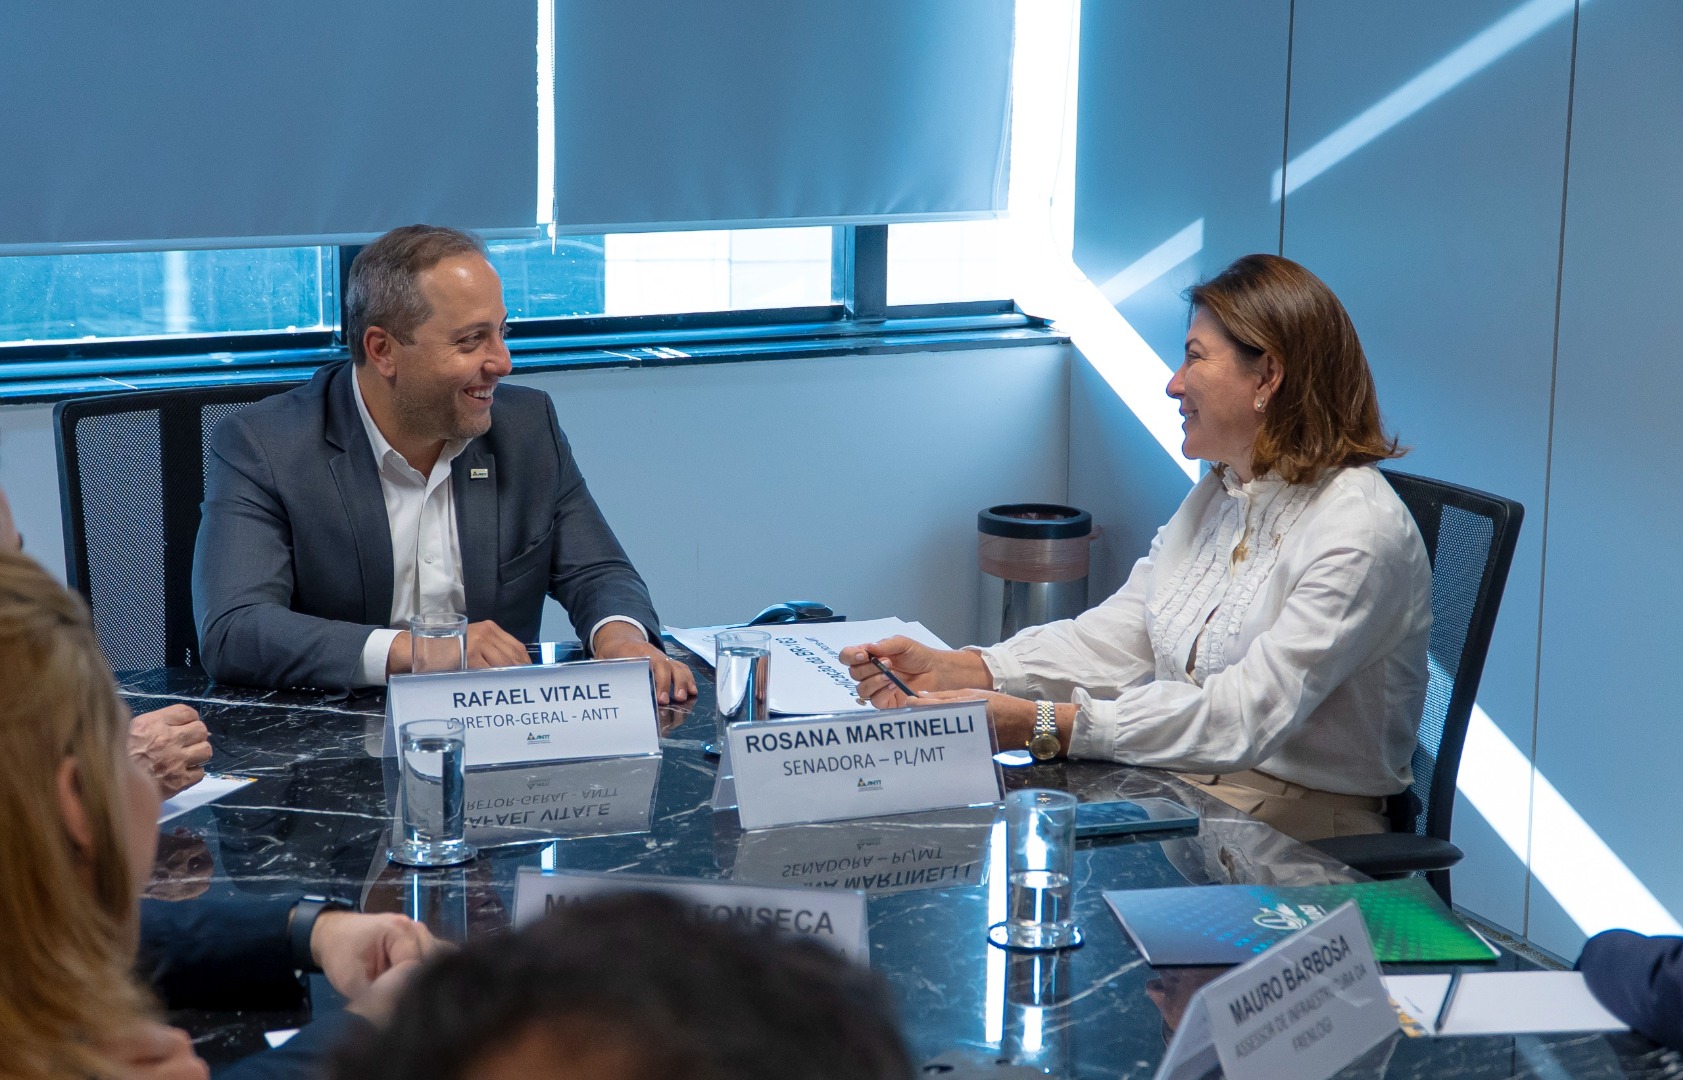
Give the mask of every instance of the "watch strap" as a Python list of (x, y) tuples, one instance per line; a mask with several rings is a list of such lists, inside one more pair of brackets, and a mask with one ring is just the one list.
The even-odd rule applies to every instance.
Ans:
[(355, 911), (355, 903), (346, 899), (321, 895), (306, 895), (293, 907), (289, 930), (290, 951), (294, 970), (305, 973), (317, 973), (322, 970), (313, 958), (311, 943), (314, 926), (323, 911)]

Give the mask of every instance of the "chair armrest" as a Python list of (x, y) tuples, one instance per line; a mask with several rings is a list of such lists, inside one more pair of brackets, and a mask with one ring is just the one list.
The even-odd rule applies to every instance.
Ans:
[(1308, 842), (1310, 846), (1371, 877), (1395, 876), (1420, 871), (1445, 870), (1457, 864), (1463, 856), (1461, 850), (1448, 841), (1409, 833), (1377, 833), (1372, 834), (1322, 839)]

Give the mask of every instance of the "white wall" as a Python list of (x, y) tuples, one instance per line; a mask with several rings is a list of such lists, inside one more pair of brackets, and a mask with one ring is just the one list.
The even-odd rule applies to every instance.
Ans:
[[(818, 599), (855, 618), (896, 615), (920, 619), (954, 644), (972, 640), (977, 617), (975, 514), (986, 505), (1009, 501), (1063, 501), (1067, 495), (1069, 347), (1056, 345), (537, 374), (515, 380), (550, 392), (591, 489), (650, 588), (662, 619), (675, 626), (746, 619), (768, 604), (786, 599)], [(10, 497), (29, 550), (62, 576), (63, 563), (57, 469), (49, 405), (0, 408), (0, 481)], [(544, 623), (547, 638), (573, 637), (553, 600)]]
[[(920, 619), (953, 644), (972, 640), (977, 616), (975, 513), (989, 504), (1034, 499), (1063, 500), (1067, 493), (1069, 348), (1053, 346), (542, 374), (519, 380), (549, 391), (595, 496), (644, 577), (663, 620), (672, 625), (699, 625), (746, 619), (771, 602), (815, 598), (856, 619), (894, 614)], [(558, 632), (552, 603), (546, 636)]]

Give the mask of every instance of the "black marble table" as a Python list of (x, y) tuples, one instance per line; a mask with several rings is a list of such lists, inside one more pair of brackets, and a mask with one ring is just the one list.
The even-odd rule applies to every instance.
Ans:
[[(714, 728), (706, 666), (694, 663), (702, 695), (688, 708), (662, 710), (662, 757), (652, 771), (610, 771), (598, 783), (579, 772), (532, 776), (530, 786), (550, 785), (559, 804), (599, 807), (606, 822), (570, 817), (567, 830), (636, 828), (642, 831), (515, 843), (490, 848), (465, 868), (419, 871), (388, 865), (383, 856), (393, 778), (379, 755), (384, 701), (378, 696), (255, 691), (218, 685), (193, 672), (157, 671), (119, 679), (136, 712), (184, 701), (198, 709), (212, 733), (215, 771), (257, 777), (248, 787), (164, 824), (154, 896), (281, 897), (319, 891), (359, 900), (366, 910), (402, 910), (452, 940), (497, 932), (510, 921), (514, 878), (523, 866), (779, 883), (842, 879), (868, 888), (872, 964), (897, 991), (911, 1049), (930, 1075), (1009, 1062), (1062, 1076), (1150, 1078), (1187, 996), (1216, 973), (1209, 969), (1150, 969), (1100, 898), (1102, 889), (1217, 883), (1314, 884), (1358, 880), (1351, 870), (1159, 771), (1072, 762), (1006, 772), (1008, 786), (1062, 787), (1087, 800), (1167, 796), (1194, 808), (1202, 818), (1197, 834), (1079, 849), (1074, 909), (1087, 944), (1051, 958), (1008, 954), (986, 944), (985, 927), (1003, 918), (1003, 874), (988, 875), (989, 858), (1003, 858), (990, 811), (949, 812), (874, 823), (846, 823), (744, 835), (733, 812), (712, 809), (716, 764), (701, 751)], [(1344, 1071), (1350, 1078), (1683, 1077), (1683, 1060), (1631, 1034), (1410, 1039), (1396, 1036)], [(261, 1047), (263, 1030), (297, 1024), (286, 1016), (206, 1013), (183, 1017), (207, 1061), (227, 1060)], [(906, 853), (898, 864), (862, 861), (870, 853)], [(1530, 966), (1510, 953), (1505, 966)]]

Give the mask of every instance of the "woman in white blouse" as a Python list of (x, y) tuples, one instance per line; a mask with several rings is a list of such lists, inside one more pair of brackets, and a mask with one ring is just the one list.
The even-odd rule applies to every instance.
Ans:
[(1431, 576), (1427, 555), (1413, 519), (1374, 464), (1402, 453), (1382, 431), (1373, 380), (1355, 330), (1341, 303), (1319, 279), (1291, 260), (1265, 254), (1245, 256), (1189, 293), (1192, 310), (1183, 363), (1166, 388), (1184, 416), (1184, 455), (1213, 463), (1115, 595), (1075, 619), (1033, 627), (994, 647), (941, 652), (900, 637), (843, 650), (862, 697), (885, 709), (908, 700), (870, 662), (879, 658), (924, 700), (986, 700), (1000, 746), (1173, 769), (1212, 794), (1302, 840), (1386, 830), (1385, 798), (1406, 789), (1426, 685)]

